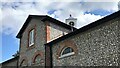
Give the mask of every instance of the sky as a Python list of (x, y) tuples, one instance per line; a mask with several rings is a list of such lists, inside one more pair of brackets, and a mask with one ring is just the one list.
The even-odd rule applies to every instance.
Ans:
[(70, 13), (73, 17), (77, 18), (77, 28), (80, 28), (93, 22), (104, 17), (113, 13), (117, 11), (118, 11), (118, 3), (120, 0), (66, 0), (46, 0), (26, 0), (2, 0), (0, 3), (0, 9), (1, 7), (0, 14), (0, 48), (0, 63), (10, 59), (14, 57), (12, 55), (16, 53), (19, 49), (19, 39), (16, 38), (16, 36), (19, 31), (26, 20), (29, 14), (30, 15), (48, 15), (54, 18), (63, 22), (65, 22), (65, 19), (69, 17)]

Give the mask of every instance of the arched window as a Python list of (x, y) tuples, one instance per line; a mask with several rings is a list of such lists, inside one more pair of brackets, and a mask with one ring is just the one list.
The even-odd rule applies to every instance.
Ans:
[(75, 54), (74, 50), (70, 47), (65, 47), (61, 52), (59, 59), (60, 58), (61, 58)]
[(36, 64), (40, 64), (41, 58), (40, 54), (39, 56), (38, 54), (35, 58), (34, 63)]

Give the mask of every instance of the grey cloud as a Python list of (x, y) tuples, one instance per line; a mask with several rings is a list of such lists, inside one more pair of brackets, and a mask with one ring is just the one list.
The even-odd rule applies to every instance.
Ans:
[(117, 2), (86, 2), (82, 4), (82, 8), (86, 10), (87, 11), (89, 11), (97, 9), (101, 9), (109, 11), (113, 10), (111, 11), (116, 11), (117, 9)]

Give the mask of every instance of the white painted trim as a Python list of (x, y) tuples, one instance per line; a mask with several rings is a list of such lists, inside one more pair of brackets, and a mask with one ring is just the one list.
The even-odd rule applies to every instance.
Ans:
[(34, 45), (34, 43), (32, 43), (28, 46), (30, 46)]
[(60, 56), (59, 58), (61, 58), (73, 55), (74, 54), (76, 53), (74, 52), (70, 52), (72, 53), (68, 53)]

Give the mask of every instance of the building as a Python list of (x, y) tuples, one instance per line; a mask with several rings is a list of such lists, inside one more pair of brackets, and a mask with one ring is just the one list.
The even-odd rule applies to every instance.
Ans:
[(40, 15), (29, 15), (29, 16), (21, 29), (16, 37), (19, 39), (20, 39), (19, 59), (18, 64), (20, 66), (52, 66), (50, 67), (57, 66), (118, 66), (120, 65), (119, 56), (119, 47), (120, 43), (118, 39), (120, 38), (120, 11), (119, 11), (112, 14), (94, 22), (83, 27), (79, 29), (77, 29), (73, 26), (77, 25), (75, 23), (77, 19), (73, 18), (73, 20), (70, 15), (70, 18), (66, 20), (67, 24), (64, 23), (48, 16)]
[[(19, 37), (20, 41), (20, 54), (19, 63), (20, 67), (22, 65), (34, 66), (33, 65), (37, 66), (36, 65), (44, 66), (45, 64), (45, 46), (44, 44), (48, 43), (53, 40), (54, 40), (59, 37), (71, 32), (71, 28), (70, 26), (59, 21), (48, 16), (42, 16), (30, 15), (21, 29), (17, 36), (18, 39)], [(77, 29), (73, 27), (74, 31), (75, 30)], [(30, 57), (27, 57), (28, 56)]]
[(18, 66), (18, 62), (19, 56), (17, 56), (13, 58), (6, 61), (1, 64), (1, 66)]
[[(120, 62), (119, 61), (119, 49), (120, 41), (119, 43), (120, 33), (120, 11), (117, 12), (104, 18), (94, 22), (75, 31), (59, 38), (49, 43), (45, 44), (46, 46), (46, 48), (51, 48), (49, 49), (50, 53), (49, 54), (48, 49), (46, 49), (46, 53), (51, 55), (49, 56), (52, 58), (51, 63), (47, 63), (50, 64), (52, 64), (54, 66), (119, 66)], [(46, 58), (48, 58), (46, 54)]]

